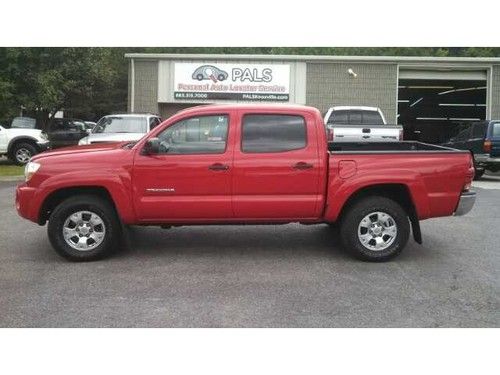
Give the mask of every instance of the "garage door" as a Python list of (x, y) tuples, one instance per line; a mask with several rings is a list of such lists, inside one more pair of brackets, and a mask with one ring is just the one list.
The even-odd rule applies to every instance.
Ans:
[(398, 123), (404, 126), (405, 139), (437, 144), (443, 143), (453, 136), (462, 128), (475, 121), (484, 120), (486, 116), (487, 71), (433, 70), (400, 70), (398, 86)]

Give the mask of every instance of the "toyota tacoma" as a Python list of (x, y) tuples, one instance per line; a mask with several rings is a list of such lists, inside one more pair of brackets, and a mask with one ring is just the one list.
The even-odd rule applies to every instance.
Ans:
[(357, 257), (370, 261), (385, 261), (399, 254), (406, 245), (411, 233), (418, 243), (422, 242), (419, 221), (430, 218), (465, 214), (472, 208), (476, 194), (470, 190), (474, 167), (470, 152), (415, 142), (393, 142), (329, 143), (320, 111), (311, 107), (282, 105), (209, 105), (186, 109), (169, 118), (138, 141), (90, 145), (51, 151), (33, 157), (25, 169), (26, 181), (17, 188), (16, 205), (21, 216), (43, 226), (48, 221), (48, 236), (55, 250), (69, 260), (86, 261), (101, 258), (119, 248), (122, 229), (127, 225), (154, 225), (164, 227), (187, 225), (233, 224), (330, 224), (338, 229), (343, 245)]

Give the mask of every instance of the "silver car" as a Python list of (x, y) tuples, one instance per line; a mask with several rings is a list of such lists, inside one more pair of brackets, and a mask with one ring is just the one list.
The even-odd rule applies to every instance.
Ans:
[(159, 116), (150, 114), (117, 114), (102, 117), (93, 128), (88, 136), (81, 139), (78, 144), (81, 145), (86, 145), (96, 143), (130, 141), (136, 141), (143, 137), (148, 132), (161, 123), (161, 119)]
[(204, 80), (223, 81), (228, 78), (228, 73), (214, 66), (210, 65), (204, 65), (197, 68), (192, 74), (192, 78), (200, 81)]

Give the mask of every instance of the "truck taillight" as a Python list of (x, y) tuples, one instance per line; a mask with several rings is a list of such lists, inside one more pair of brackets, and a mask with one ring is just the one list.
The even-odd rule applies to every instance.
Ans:
[(465, 192), (469, 191), (471, 187), (472, 183), (475, 173), (474, 160), (471, 154), (470, 159), (470, 161), (468, 170), (467, 171), (464, 185), (462, 190)]
[(333, 142), (334, 140), (334, 129), (332, 128), (327, 128), (327, 141), (329, 142)]
[(483, 149), (485, 153), (490, 153), (491, 151), (492, 145), (491, 140), (487, 140), (489, 139), (485, 140), (483, 145)]

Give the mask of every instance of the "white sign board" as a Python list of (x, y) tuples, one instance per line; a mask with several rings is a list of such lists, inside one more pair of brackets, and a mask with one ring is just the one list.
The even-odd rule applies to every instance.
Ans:
[(285, 64), (245, 64), (237, 63), (233, 64), (227, 63), (174, 63), (174, 98), (180, 100), (212, 100), (273, 101), (289, 101), (290, 71), (290, 66)]

